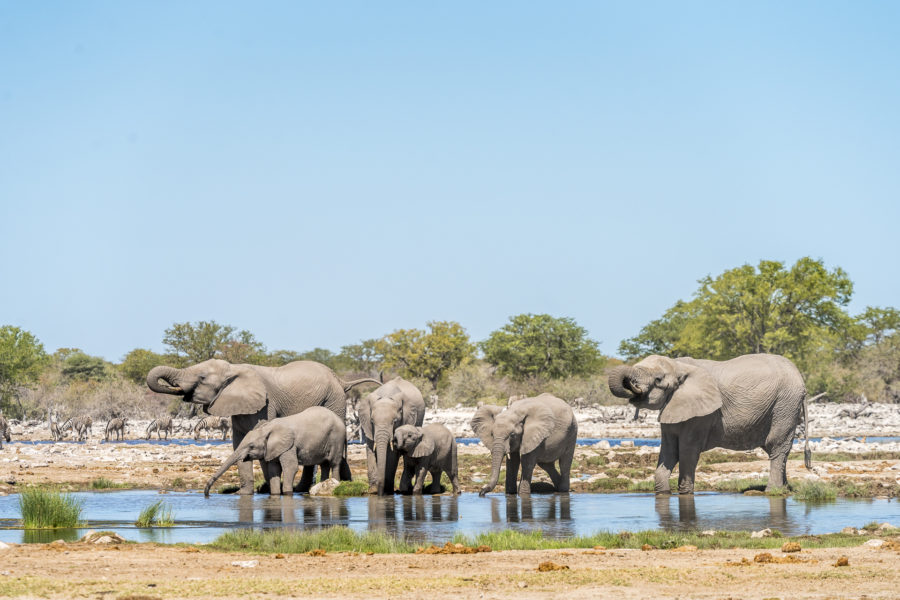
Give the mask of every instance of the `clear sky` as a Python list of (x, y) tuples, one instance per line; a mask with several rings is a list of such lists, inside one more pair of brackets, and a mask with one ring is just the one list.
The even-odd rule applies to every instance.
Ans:
[(573, 317), (609, 353), (677, 300), (689, 298), (702, 276), (766, 258), (792, 263), (807, 255), (845, 269), (855, 283), (854, 314), (868, 305), (900, 306), (900, 4), (893, 2), (693, 2), (473, 3), (127, 2), (0, 2), (0, 322), (29, 329), (51, 350), (72, 345), (115, 362), (136, 346), (162, 351), (163, 330), (174, 322), (212, 319), (252, 331), (269, 349), (331, 348), (438, 320), (458, 320), (476, 341), (523, 311)]

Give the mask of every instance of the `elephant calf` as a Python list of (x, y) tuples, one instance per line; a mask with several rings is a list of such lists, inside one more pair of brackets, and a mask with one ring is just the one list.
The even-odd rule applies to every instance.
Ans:
[(204, 490), (206, 497), (214, 483), (231, 466), (242, 461), (260, 460), (263, 464), (263, 471), (269, 482), (271, 495), (293, 494), (293, 481), (300, 466), (320, 466), (323, 481), (328, 478), (332, 468), (338, 468), (346, 452), (346, 434), (344, 422), (330, 409), (315, 406), (293, 415), (262, 422), (244, 436), (237, 448), (207, 483)]
[(440, 477), (444, 471), (450, 479), (454, 494), (461, 493), (458, 478), (457, 445), (452, 433), (443, 425), (431, 424), (424, 427), (417, 427), (410, 425), (402, 425), (394, 431), (393, 444), (396, 450), (404, 457), (404, 474), (401, 481), (410, 481), (415, 474), (415, 483), (412, 494), (422, 494), (426, 472), (430, 472), (433, 479), (428, 493), (441, 493)]

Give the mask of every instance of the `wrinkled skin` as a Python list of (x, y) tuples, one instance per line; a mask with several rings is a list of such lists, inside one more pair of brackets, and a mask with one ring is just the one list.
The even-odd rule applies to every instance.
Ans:
[(628, 399), (633, 408), (660, 411), (661, 437), (660, 455), (655, 475), (656, 493), (670, 493), (669, 477), (677, 463), (679, 467), (678, 493), (693, 494), (696, 468), (701, 452), (717, 447), (735, 450), (749, 450), (761, 447), (770, 455), (770, 471), (767, 489), (786, 486), (786, 462), (793, 443), (795, 429), (806, 410), (806, 389), (801, 375), (791, 361), (781, 356), (766, 354), (752, 354), (721, 362), (688, 358), (673, 359), (655, 355), (650, 356), (631, 367), (623, 366), (613, 369), (609, 376), (609, 387), (614, 395)]
[(412, 494), (423, 494), (426, 473), (431, 473), (432, 483), (429, 487), (429, 493), (441, 493), (440, 481), (442, 472), (446, 473), (451, 482), (454, 494), (460, 494), (458, 475), (457, 446), (454, 436), (444, 425), (432, 424), (422, 427), (403, 425), (394, 430), (393, 446), (404, 459), (404, 473), (400, 480), (410, 480), (415, 476), (415, 483)]
[[(358, 402), (357, 407), (361, 428), (367, 449), (367, 467), (371, 493), (382, 495), (394, 493), (394, 484), (399, 458), (399, 454), (391, 446), (392, 437), (397, 427), (404, 425), (413, 425), (419, 427), (424, 423), (425, 405), (421, 392), (411, 383), (398, 377), (381, 386)], [(409, 492), (411, 485), (407, 478), (401, 477), (400, 492)]]
[(300, 466), (320, 466), (323, 481), (329, 477), (332, 468), (339, 466), (346, 453), (346, 434), (344, 422), (331, 411), (323, 407), (312, 407), (300, 413), (260, 423), (246, 435), (232, 454), (206, 484), (204, 494), (208, 497), (210, 489), (217, 479), (236, 463), (254, 460), (264, 461), (268, 468), (267, 478), (271, 495), (293, 494), (293, 481)]
[[(529, 495), (534, 467), (539, 466), (548, 473), (557, 492), (568, 492), (571, 468), (577, 437), (577, 424), (572, 408), (564, 401), (549, 394), (518, 400), (504, 410), (500, 406), (480, 406), (471, 422), (474, 432), (492, 453), (492, 468), (490, 481), (478, 492), (482, 497), (497, 485), (503, 460), (508, 456), (505, 489), (507, 494)], [(521, 481), (516, 485), (521, 466)], [(558, 460), (558, 472), (555, 464)]]
[[(295, 361), (280, 367), (269, 367), (241, 364), (234, 365), (223, 360), (213, 359), (181, 369), (165, 366), (154, 367), (147, 376), (148, 387), (155, 392), (182, 396), (184, 401), (199, 404), (207, 414), (222, 417), (231, 417), (233, 446), (236, 450), (246, 435), (261, 420), (270, 420), (295, 414), (314, 406), (324, 406), (343, 421), (346, 414), (346, 391), (361, 383), (381, 383), (368, 378), (344, 383), (329, 367), (313, 361)], [(238, 466), (241, 485), (240, 494), (254, 493), (252, 461), (239, 461)], [(304, 467), (299, 490), (307, 491), (312, 483), (313, 467)], [(345, 457), (339, 467), (342, 478), (351, 477)], [(269, 472), (264, 460), (260, 464), (264, 474)]]

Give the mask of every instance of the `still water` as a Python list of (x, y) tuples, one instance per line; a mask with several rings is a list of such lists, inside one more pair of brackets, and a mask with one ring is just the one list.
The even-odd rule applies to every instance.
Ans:
[[(472, 534), (488, 530), (514, 529), (521, 531), (542, 530), (547, 537), (561, 537), (607, 531), (633, 531), (650, 529), (683, 530), (757, 530), (770, 527), (788, 535), (833, 533), (847, 526), (860, 527), (872, 521), (900, 523), (900, 501), (881, 499), (854, 500), (844, 499), (822, 504), (807, 504), (787, 498), (710, 493), (687, 496), (656, 497), (652, 494), (576, 494), (533, 495), (530, 499), (494, 494), (481, 498), (474, 494), (415, 497), (406, 496), (337, 498), (300, 496), (288, 497), (217, 495), (205, 499), (199, 492), (167, 493), (145, 491), (85, 492), (71, 494), (82, 501), (88, 526), (79, 530), (25, 531), (18, 529), (19, 508), (16, 494), (0, 498), (0, 542), (44, 542), (56, 539), (76, 540), (89, 528), (115, 531), (127, 539), (137, 541), (206, 543), (228, 530), (241, 527), (320, 527), (343, 525), (359, 531), (379, 529), (419, 542), (444, 542), (458, 532)], [(172, 508), (177, 526), (170, 528), (138, 529), (132, 525), (141, 509), (161, 498)]]

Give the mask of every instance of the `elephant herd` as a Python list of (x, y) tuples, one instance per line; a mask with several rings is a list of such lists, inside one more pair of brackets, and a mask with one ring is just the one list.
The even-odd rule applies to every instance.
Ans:
[[(241, 495), (254, 493), (253, 460), (259, 462), (271, 494), (309, 492), (317, 466), (325, 479), (334, 471), (342, 482), (351, 478), (346, 449), (346, 393), (355, 386), (366, 384), (378, 386), (358, 402), (359, 423), (366, 447), (369, 492), (392, 495), (400, 459), (404, 462), (398, 489), (402, 493), (424, 493), (426, 475), (432, 475), (428, 493), (441, 493), (440, 476), (446, 472), (455, 493), (459, 492), (456, 442), (450, 431), (440, 423), (423, 426), (426, 406), (421, 393), (412, 383), (398, 377), (386, 382), (370, 378), (344, 381), (324, 364), (301, 360), (278, 367), (239, 364), (213, 359), (184, 368), (157, 366), (147, 375), (147, 385), (155, 392), (181, 396), (185, 402), (196, 403), (210, 416), (231, 419), (234, 451), (206, 485), (205, 493), (229, 467), (237, 464)], [(658, 410), (662, 436), (655, 482), (656, 493), (670, 493), (669, 476), (679, 464), (678, 492), (693, 494), (695, 471), (701, 452), (716, 447), (737, 450), (765, 449), (770, 459), (769, 488), (787, 485), (785, 469), (797, 425), (806, 419), (806, 389), (799, 371), (788, 358), (756, 353), (725, 361), (650, 356), (634, 365), (617, 367), (609, 373), (609, 388), (614, 395), (626, 399), (635, 410)], [(506, 459), (505, 493), (529, 495), (535, 466), (547, 472), (557, 492), (568, 492), (578, 428), (573, 409), (564, 401), (547, 393), (511, 401), (507, 407), (480, 405), (470, 423), (474, 432), (491, 452), (491, 475), (479, 495), (491, 492), (498, 483), (502, 462)], [(299, 486), (292, 485), (299, 468), (303, 468)], [(806, 459), (809, 467), (808, 430)]]

